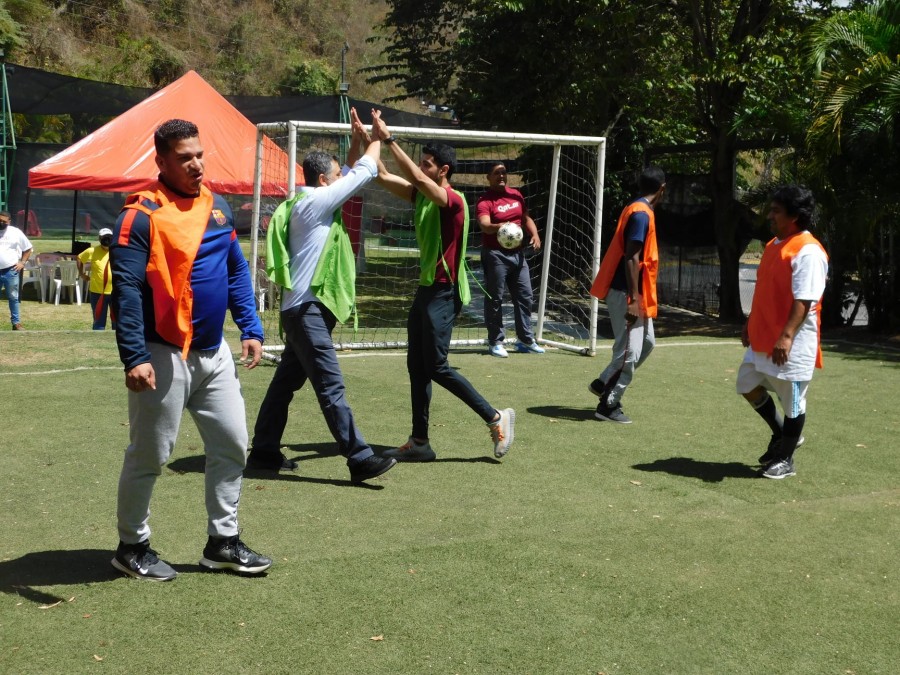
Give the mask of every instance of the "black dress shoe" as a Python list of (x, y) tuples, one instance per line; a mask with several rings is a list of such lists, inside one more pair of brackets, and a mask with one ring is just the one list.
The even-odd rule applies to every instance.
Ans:
[(298, 466), (297, 462), (286, 458), (284, 454), (280, 452), (270, 452), (251, 450), (248, 456), (247, 463), (247, 468), (253, 470), (267, 470), (271, 471), (288, 470), (295, 470)]
[(349, 464), (350, 473), (352, 482), (357, 483), (376, 477), (384, 473), (393, 467), (397, 463), (397, 459), (381, 457), (377, 455), (373, 455), (363, 460)]

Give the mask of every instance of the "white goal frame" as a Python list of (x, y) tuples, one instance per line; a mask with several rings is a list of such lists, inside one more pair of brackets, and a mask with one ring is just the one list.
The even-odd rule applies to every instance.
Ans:
[[(590, 356), (596, 353), (598, 301), (594, 296), (589, 298), (588, 344), (572, 344), (543, 338), (554, 231), (561, 155), (563, 146), (584, 146), (596, 148), (596, 160), (594, 193), (596, 197), (593, 212), (593, 258), (591, 262), (591, 280), (595, 277), (600, 264), (606, 137), (518, 133), (436, 128), (398, 127), (391, 126), (391, 133), (405, 141), (410, 140), (474, 143), (489, 145), (507, 144), (552, 146), (552, 170), (543, 238), (543, 255), (537, 301), (537, 322), (534, 328), (537, 343)], [(258, 295), (259, 224), (261, 211), (264, 151), (264, 143), (267, 133), (280, 132), (287, 126), (288, 138), (286, 149), (288, 184), (285, 188), (284, 200), (293, 197), (296, 189), (296, 168), (303, 160), (297, 157), (297, 133), (307, 134), (348, 135), (352, 132), (349, 124), (293, 121), (258, 124), (254, 186), (251, 222), (251, 247), (250, 266), (255, 295)], [(406, 342), (402, 340), (374, 342), (356, 342), (334, 343), (338, 349), (406, 348)], [(452, 340), (451, 346), (487, 345), (487, 338), (478, 340)], [(276, 351), (284, 346), (265, 346), (265, 350)], [(474, 217), (469, 220), (477, 227), (477, 221)]]

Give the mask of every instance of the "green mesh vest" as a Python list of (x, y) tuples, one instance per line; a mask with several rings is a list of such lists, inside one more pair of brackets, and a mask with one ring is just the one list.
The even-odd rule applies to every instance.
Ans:
[(439, 255), (449, 278), (453, 278), (449, 266), (450, 262), (455, 262), (457, 271), (456, 284), (461, 302), (465, 305), (469, 304), (471, 296), (465, 260), (469, 221), (468, 207), (462, 194), (451, 188), (463, 202), (464, 221), (462, 237), (459, 246), (459, 260), (449, 262), (444, 258), (441, 235), (440, 208), (421, 194), (417, 192), (415, 206), (415, 228), (417, 241), (420, 251), (420, 273), (419, 286), (431, 286), (434, 282)]

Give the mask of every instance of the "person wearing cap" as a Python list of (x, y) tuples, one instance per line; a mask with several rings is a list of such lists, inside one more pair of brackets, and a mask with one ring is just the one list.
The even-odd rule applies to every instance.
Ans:
[(11, 225), (11, 216), (9, 211), (0, 211), (0, 290), (5, 288), (7, 293), (11, 324), (14, 331), (23, 330), (19, 312), (20, 307), (19, 294), (20, 274), (32, 252), (33, 248), (29, 240), (22, 231)]
[[(109, 261), (109, 249), (113, 236), (113, 231), (108, 228), (104, 228), (99, 231), (99, 246), (90, 247), (81, 252), (77, 258), (77, 264), (80, 276), (85, 279), (89, 279), (89, 297), (93, 319), (93, 330), (105, 330), (108, 312), (110, 314), (112, 330), (116, 330), (116, 321), (115, 312), (108, 309), (112, 291), (112, 276)], [(86, 263), (90, 263), (90, 274), (85, 273), (85, 267)]]

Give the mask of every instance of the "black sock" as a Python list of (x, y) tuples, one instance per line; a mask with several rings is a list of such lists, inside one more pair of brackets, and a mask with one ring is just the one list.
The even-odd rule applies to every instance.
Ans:
[(763, 401), (755, 405), (751, 404), (759, 415), (764, 419), (771, 429), (774, 434), (779, 437), (783, 435), (783, 422), (781, 414), (779, 413), (771, 396), (767, 392)]
[(805, 413), (794, 418), (788, 417), (784, 419), (784, 425), (781, 445), (780, 458), (788, 460), (792, 458), (803, 429), (805, 422)]

